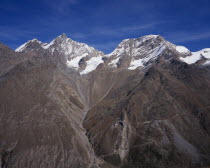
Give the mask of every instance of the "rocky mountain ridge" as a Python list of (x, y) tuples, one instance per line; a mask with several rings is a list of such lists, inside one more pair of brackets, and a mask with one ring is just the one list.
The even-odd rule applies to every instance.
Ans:
[(55, 167), (96, 168), (125, 168), (152, 167), (157, 168), (170, 167), (174, 168), (199, 167), (205, 167), (210, 165), (210, 83), (208, 60), (208, 49), (194, 53), (181, 46), (177, 46), (164, 40), (161, 36), (151, 35), (135, 39), (124, 40), (111, 54), (106, 55), (82, 43), (78, 43), (68, 38), (63, 34), (48, 44), (33, 40), (26, 43), (15, 51), (0, 43), (0, 128), (0, 164), (1, 168), (20, 167), (26, 167), (35, 168), (40, 167), (51, 168)]
[[(64, 34), (62, 34), (49, 43), (49, 44), (41, 42), (36, 39), (31, 40), (17, 48), (15, 52), (27, 52), (33, 50), (37, 50), (41, 48), (48, 50), (53, 54), (56, 49), (60, 54), (62, 54), (68, 67), (79, 71), (81, 75), (86, 74), (94, 70), (101, 64), (106, 63), (108, 67), (117, 67), (126, 68), (130, 70), (133, 70), (137, 68), (143, 68), (149, 65), (158, 60), (166, 53), (168, 57), (165, 59), (175, 58), (181, 61), (185, 62), (189, 64), (200, 62), (200, 60), (206, 60), (201, 64), (208, 65), (210, 60), (210, 49), (206, 49), (196, 52), (190, 52), (186, 47), (180, 46), (175, 45), (167, 41), (159, 35), (149, 35), (134, 39), (129, 39), (123, 40), (113, 52), (109, 54), (105, 55), (104, 53), (93, 48), (84, 43), (79, 43), (69, 38)], [(172, 54), (174, 56), (168, 56)]]

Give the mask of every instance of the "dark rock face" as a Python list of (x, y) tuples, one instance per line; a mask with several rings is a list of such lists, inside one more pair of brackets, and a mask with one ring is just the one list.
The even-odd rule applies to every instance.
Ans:
[(79, 62), (80, 71), (83, 71), (87, 65), (86, 60), (87, 62), (87, 58), (81, 58)]
[[(127, 55), (122, 56), (119, 62), (119, 68), (108, 68), (109, 59), (104, 57), (104, 63), (99, 64), (98, 68), (85, 76), (80, 76), (77, 72), (66, 66), (65, 57), (55, 49), (53, 53), (35, 46), (36, 50), (19, 53), (13, 51), (0, 43), (0, 167), (4, 168), (17, 167), (44, 167), (48, 168), (61, 167), (76, 167), (106, 168), (127, 167), (131, 168), (146, 167), (154, 167), (158, 168), (169, 167), (179, 168), (183, 167), (204, 167), (210, 165), (210, 68), (197, 65), (190, 65), (178, 61), (178, 54), (166, 48), (156, 60), (147, 61), (150, 66), (142, 70), (126, 70), (132, 59)], [(163, 40), (158, 36), (156, 42), (145, 40), (145, 45), (154, 49)], [(85, 68), (89, 59), (81, 58), (79, 64), (81, 70)], [(66, 39), (65, 34), (60, 37)]]
[(125, 67), (129, 67), (131, 61), (131, 57), (129, 57), (129, 56), (125, 54), (126, 55), (122, 55), (121, 58), (120, 57), (118, 64), (117, 62), (117, 67), (121, 68)]
[(97, 156), (116, 166), (129, 167), (196, 167), (203, 166), (202, 163), (209, 164), (210, 145), (209, 140), (209, 128), (210, 114), (209, 116), (210, 80), (209, 71), (199, 69), (173, 60), (172, 62), (164, 65), (152, 67), (139, 81), (134, 87), (132, 78), (129, 78), (129, 86), (126, 82), (124, 87), (119, 88), (115, 90), (114, 87), (109, 93), (101, 102), (90, 109), (84, 123), (84, 125), (87, 130), (87, 134), (95, 150)]
[[(1, 129), (0, 133), (1, 137), (1, 148), (6, 151), (12, 151), (12, 153), (7, 160), (7, 167), (75, 167), (79, 165), (83, 167), (90, 164), (90, 157), (88, 150), (88, 145), (85, 146), (87, 139), (81, 131), (80, 121), (84, 107), (83, 101), (79, 97), (68, 78), (53, 65), (35, 66), (30, 64), (30, 68), (28, 68), (28, 62), (17, 66), (14, 70), (2, 77), (0, 89), (1, 113)], [(62, 93), (69, 92), (70, 94), (66, 95)]]

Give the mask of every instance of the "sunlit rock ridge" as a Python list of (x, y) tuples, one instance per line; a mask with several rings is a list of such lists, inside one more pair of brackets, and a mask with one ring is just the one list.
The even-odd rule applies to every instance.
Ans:
[(67, 66), (80, 72), (81, 75), (87, 74), (92, 71), (96, 69), (101, 63), (106, 63), (108, 67), (113, 68), (126, 68), (130, 70), (134, 70), (138, 68), (144, 68), (150, 65), (156, 61), (165, 54), (168, 58), (165, 59), (170, 59), (171, 54), (173, 58), (176, 54), (178, 60), (191, 64), (201, 62), (202, 59), (202, 65), (208, 65), (210, 62), (210, 48), (204, 49), (197, 52), (193, 52), (189, 51), (186, 47), (173, 44), (167, 41), (159, 35), (149, 35), (134, 39), (127, 39), (122, 41), (114, 51), (109, 54), (105, 55), (104, 53), (93, 48), (84, 43), (80, 43), (73, 40), (67, 37), (66, 34), (62, 34), (53, 40), (49, 43), (44, 43), (35, 39), (29, 41), (19, 47), (14, 51), (19, 52), (27, 52), (40, 49), (41, 48), (49, 51), (53, 54), (54, 52), (58, 52), (64, 56)]
[(187, 168), (210, 167), (210, 60), (210, 49), (206, 49), (196, 52), (189, 51), (186, 47), (172, 44), (159, 35), (149, 35), (138, 38), (123, 40), (111, 54), (105, 54), (83, 43), (76, 42), (62, 34), (49, 43), (45, 43), (35, 39), (29, 41), (19, 47), (15, 51), (0, 42), (0, 168), (7, 168), (87, 168)]

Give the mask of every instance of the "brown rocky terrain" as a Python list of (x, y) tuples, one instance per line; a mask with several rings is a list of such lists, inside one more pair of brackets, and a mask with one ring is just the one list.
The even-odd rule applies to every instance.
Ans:
[[(149, 69), (143, 76), (138, 73), (128, 79), (129, 83), (127, 83), (123, 86), (114, 86), (107, 96), (99, 103), (90, 109), (83, 125), (87, 130), (87, 134), (95, 150), (97, 156), (117, 166), (126, 167), (198, 167), (205, 163), (209, 163), (210, 154), (209, 133), (210, 120), (209, 109), (209, 95), (210, 79), (208, 70), (201, 69), (176, 61), (159, 66), (157, 65)], [(133, 79), (137, 80), (138, 75), (139, 81), (133, 81)]]
[[(39, 46), (48, 44), (32, 41), (26, 45), (26, 49), (20, 52), (15, 52), (5, 45), (0, 43), (0, 168), (16, 167), (47, 168), (59, 167), (86, 168), (103, 168), (134, 167), (157, 168), (172, 167), (177, 168), (210, 166), (210, 69), (200, 63), (189, 65), (179, 60), (179, 53), (175, 51), (173, 45), (164, 41), (159, 35), (156, 40), (149, 39), (136, 46), (142, 38), (132, 43), (125, 41), (125, 52), (121, 52), (124, 45), (118, 50), (109, 56), (105, 56), (100, 52), (89, 48), (84, 44), (73, 43), (78, 51), (69, 52), (67, 56), (65, 51), (59, 52), (58, 47), (66, 46), (66, 43), (54, 43), (48, 50)], [(102, 54), (104, 62), (97, 64), (97, 68), (89, 73), (82, 75), (78, 74), (88, 67), (91, 59), (98, 59), (97, 53)], [(143, 59), (154, 53), (158, 56), (144, 62), (144, 68), (128, 69), (130, 62), (140, 58)], [(79, 54), (84, 55), (85, 57), (78, 60), (80, 70), (66, 66), (66, 58), (75, 59)], [(121, 54), (116, 67), (110, 67), (110, 62), (119, 57), (118, 52)], [(57, 41), (63, 39), (71, 43), (63, 34)], [(185, 56), (191, 53), (185, 53), (180, 56)], [(161, 48), (156, 51), (161, 42)], [(141, 54), (145, 49), (149, 51)], [(86, 46), (85, 50), (79, 48)], [(140, 53), (135, 54), (134, 49)], [(142, 49), (141, 53), (138, 48)]]

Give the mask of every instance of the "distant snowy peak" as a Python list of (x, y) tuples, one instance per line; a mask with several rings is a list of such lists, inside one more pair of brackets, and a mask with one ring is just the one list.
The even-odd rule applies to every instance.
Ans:
[(34, 40), (30, 40), (18, 47), (15, 51), (18, 52), (26, 52), (30, 51), (34, 49), (38, 46), (46, 45), (48, 43), (44, 43), (36, 39), (32, 39)]
[(123, 40), (113, 52), (107, 55), (108, 58), (110, 58), (109, 66), (112, 67), (119, 67), (119, 66), (127, 68), (131, 70), (135, 69), (139, 67), (144, 67), (151, 64), (158, 59), (161, 55), (168, 50), (169, 50), (174, 53), (174, 55), (188, 56), (192, 53), (186, 48), (182, 46), (177, 46), (167, 41), (162, 37), (159, 35), (148, 35), (139, 38), (133, 39), (129, 39)]
[(116, 55), (120, 55), (124, 53), (130, 54), (131, 47), (132, 48), (137, 48), (143, 43), (148, 40), (155, 39), (159, 36), (157, 35), (146, 35), (148, 36), (139, 37), (141, 38), (131, 39), (127, 39), (123, 40), (113, 52), (107, 55), (108, 57), (111, 56)]
[(19, 47), (14, 51), (18, 52), (41, 51), (46, 51), (53, 56), (61, 58), (62, 62), (67, 66), (72, 69), (80, 73), (80, 75), (84, 75), (96, 70), (99, 65), (103, 63), (105, 67), (112, 68), (121, 68), (125, 69), (134, 70), (138, 68), (144, 68), (148, 66), (164, 60), (169, 60), (172, 58), (178, 59), (189, 64), (191, 64), (199, 62), (199, 64), (210, 64), (210, 49), (206, 49), (196, 52), (190, 52), (186, 47), (173, 44), (165, 40), (162, 36), (158, 35), (149, 35), (138, 38), (132, 39), (127, 39), (123, 40), (113, 52), (105, 56), (104, 53), (93, 48), (84, 43), (80, 43), (73, 40), (65, 35), (67, 34), (62, 34), (53, 40), (49, 43), (44, 43), (36, 39), (30, 40)]
[(56, 50), (60, 53), (64, 54), (68, 59), (73, 58), (77, 56), (80, 56), (87, 53), (88, 54), (91, 56), (104, 55), (103, 52), (97, 50), (92, 47), (91, 47), (84, 43), (80, 43), (73, 40), (69, 38), (64, 34), (60, 35), (62, 36), (59, 36), (47, 45), (43, 46), (43, 48), (48, 49), (50, 49), (53, 53)]
[(84, 43), (80, 43), (75, 41), (70, 38), (67, 37), (66, 34), (62, 34), (53, 40), (49, 43), (44, 43), (35, 39), (29, 41), (25, 43), (19, 47), (14, 51), (19, 52), (26, 52), (43, 49), (48, 51), (53, 55), (61, 57), (68, 67), (78, 71), (83, 75), (92, 71), (96, 69), (99, 64), (103, 62), (102, 58), (104, 57), (104, 53), (95, 49)]
[(43, 48), (46, 48), (52, 52), (56, 51), (65, 56), (67, 66), (75, 70), (80, 72), (81, 76), (82, 75), (86, 74), (96, 69), (99, 64), (104, 62), (103, 61), (102, 58), (104, 57), (104, 53), (95, 49), (84, 43), (81, 43), (74, 41), (66, 36), (67, 35), (63, 34), (55, 39), (48, 45)]

